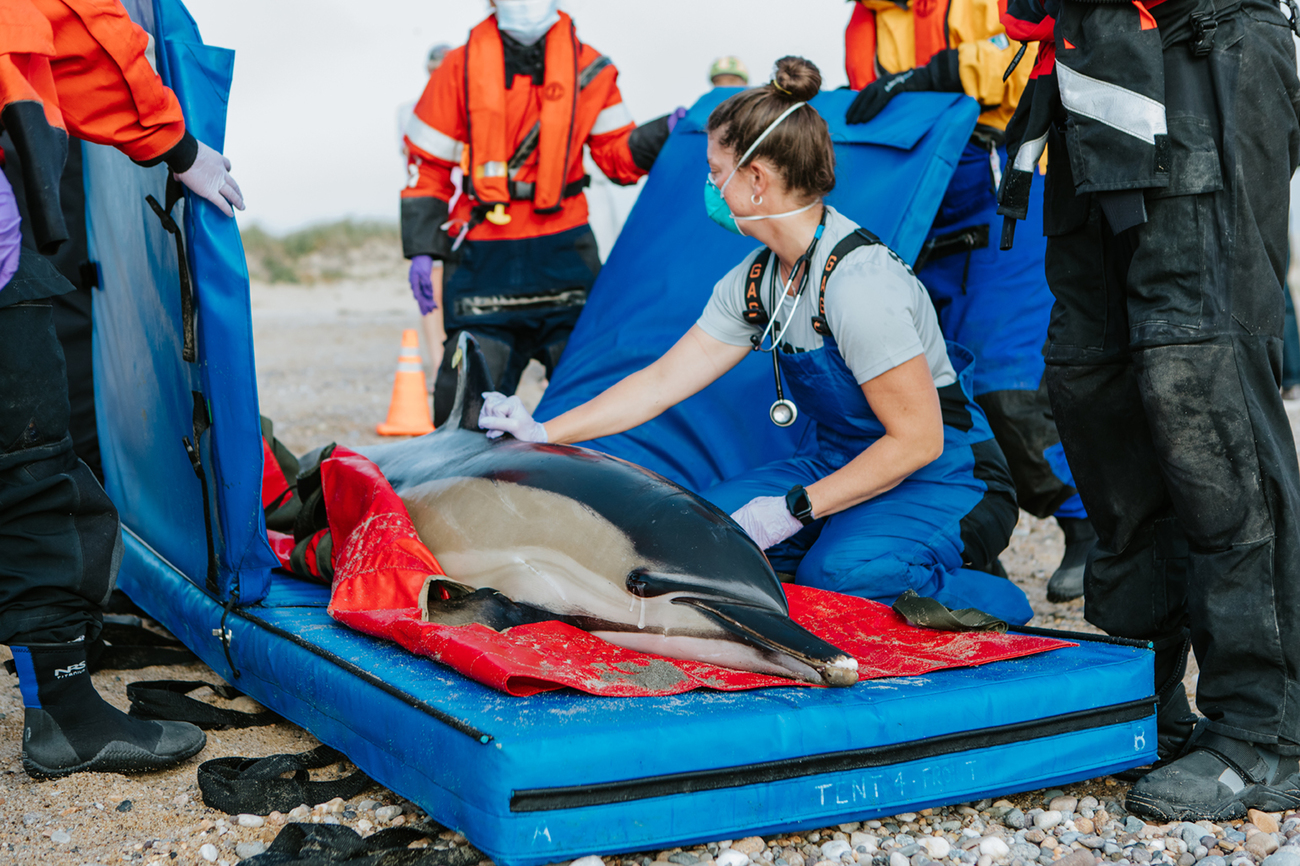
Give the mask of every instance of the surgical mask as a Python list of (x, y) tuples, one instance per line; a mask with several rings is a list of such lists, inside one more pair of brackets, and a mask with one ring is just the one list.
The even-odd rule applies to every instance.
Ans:
[(495, 12), (499, 29), (507, 33), (518, 42), (525, 45), (533, 45), (560, 19), (557, 9), (558, 0), (497, 0)]
[(737, 221), (755, 221), (788, 217), (808, 211), (815, 206), (816, 202), (794, 210), (778, 214), (736, 217), (731, 211), (724, 197), (723, 193), (739, 169), (773, 130), (787, 117), (806, 103), (801, 101), (789, 107), (770, 124), (745, 152), (720, 189), (715, 184), (711, 175), (707, 176), (704, 192), (705, 204), (708, 215), (713, 221), (732, 232), (743, 236)]

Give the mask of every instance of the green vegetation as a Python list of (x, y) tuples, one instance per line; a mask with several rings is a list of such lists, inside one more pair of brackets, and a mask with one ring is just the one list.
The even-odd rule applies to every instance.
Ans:
[(256, 225), (242, 229), (241, 235), (251, 277), (269, 282), (307, 283), (338, 278), (343, 275), (340, 263), (347, 259), (349, 253), (371, 245), (391, 246), (400, 244), (400, 231), (397, 225), (383, 222), (343, 220), (315, 225), (281, 236), (276, 236)]

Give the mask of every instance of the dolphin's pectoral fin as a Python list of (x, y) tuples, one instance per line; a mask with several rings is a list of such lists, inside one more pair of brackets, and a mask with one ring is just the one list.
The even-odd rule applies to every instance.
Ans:
[(453, 407), (442, 429), (460, 429), (481, 432), (478, 422), (483, 403), (482, 393), (495, 390), (486, 360), (476, 341), (468, 331), (461, 331), (453, 359), (453, 366), (459, 370)]
[(816, 671), (826, 686), (852, 686), (858, 679), (857, 660), (808, 631), (787, 616), (750, 605), (721, 602), (689, 597), (673, 599), (674, 604), (688, 605), (695, 608), (744, 640), (775, 653), (791, 657)]
[(515, 602), (496, 590), (488, 588), (473, 590), (446, 598), (439, 598), (436, 587), (431, 595), (428, 590), (436, 582), (431, 579), (421, 600), (422, 619), (427, 622), (456, 626), (477, 623), (501, 632), (515, 626), (550, 621), (570, 622), (570, 618), (529, 605)]

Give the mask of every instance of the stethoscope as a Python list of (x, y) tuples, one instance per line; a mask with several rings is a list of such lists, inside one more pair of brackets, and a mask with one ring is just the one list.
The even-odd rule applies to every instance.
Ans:
[[(794, 402), (785, 397), (780, 372), (777, 354), (781, 327), (777, 320), (788, 297), (796, 275), (803, 266), (799, 284), (794, 292), (788, 320), (793, 321), (807, 285), (812, 257), (818, 242), (824, 231), (826, 212), (824, 208), (821, 218), (808, 249), (795, 262), (790, 272), (790, 278), (785, 284), (779, 299), (772, 298), (773, 311), (766, 327), (761, 334), (751, 338), (754, 351), (766, 351), (771, 354), (776, 395), (777, 399), (769, 408), (769, 417), (773, 424), (783, 428), (792, 425), (798, 417), (798, 410)], [(779, 282), (779, 271), (780, 263), (778, 258), (772, 281), (773, 293)], [(769, 348), (763, 349), (763, 340), (770, 337)]]

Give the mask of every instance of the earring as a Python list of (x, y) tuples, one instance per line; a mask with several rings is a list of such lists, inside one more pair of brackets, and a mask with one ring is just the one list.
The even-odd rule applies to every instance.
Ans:
[(751, 193), (751, 203), (756, 206), (763, 204), (763, 197), (761, 196), (756, 197)]

